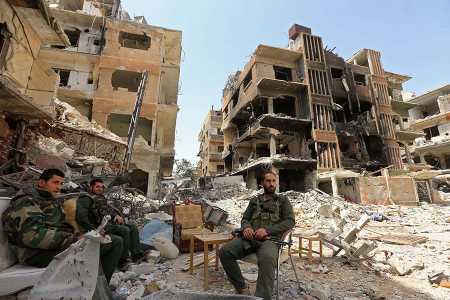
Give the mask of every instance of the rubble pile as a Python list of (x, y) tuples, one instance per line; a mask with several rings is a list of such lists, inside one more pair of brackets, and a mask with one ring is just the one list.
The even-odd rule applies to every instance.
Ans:
[(159, 201), (155, 200), (149, 199), (140, 191), (136, 189), (122, 186), (115, 186), (105, 193), (105, 197), (113, 202), (115, 207), (121, 208), (122, 212), (129, 222), (134, 224), (140, 228), (141, 230), (147, 221), (146, 216), (147, 214), (155, 212), (159, 210), (160, 205)]
[(81, 130), (101, 136), (107, 139), (112, 140), (119, 142), (123, 142), (122, 138), (121, 138), (107, 129), (101, 126), (94, 121), (90, 121), (84, 116), (75, 108), (69, 104), (65, 102), (55, 99), (55, 103), (56, 117), (57, 121), (70, 128)]

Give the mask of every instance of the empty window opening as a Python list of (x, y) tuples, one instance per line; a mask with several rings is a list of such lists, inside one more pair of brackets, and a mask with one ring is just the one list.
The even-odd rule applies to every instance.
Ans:
[(282, 192), (293, 190), (294, 191), (304, 192), (305, 190), (305, 171), (303, 170), (280, 170), (279, 173), (279, 191)]
[(432, 126), (434, 127), (425, 128), (424, 131), (426, 140), (431, 140), (432, 137), (439, 136), (439, 130), (437, 126)]
[(68, 87), (69, 85), (70, 70), (60, 69), (54, 69), (55, 71), (59, 76), (59, 86), (62, 87)]
[(221, 153), (224, 151), (224, 146), (218, 146), (218, 152)]
[(282, 97), (275, 98), (273, 99), (274, 113), (277, 114), (282, 114), (296, 118), (294, 117), (296, 117), (295, 98), (296, 97), (286, 96), (280, 96)]
[(143, 50), (147, 50), (150, 48), (151, 42), (151, 38), (147, 35), (145, 33), (141, 35), (121, 31), (119, 34), (119, 43), (120, 43), (122, 47), (137, 49)]
[(249, 71), (245, 78), (244, 79), (242, 84), (243, 84), (244, 89), (245, 89), (251, 84), (252, 78), (252, 70), (249, 70)]
[(100, 40), (99, 39), (95, 39), (93, 42), (94, 45), (96, 46), (100, 46)]
[(222, 174), (220, 173), (224, 173), (224, 165), (217, 165), (217, 173)]
[(292, 81), (292, 70), (289, 68), (278, 66), (273, 66), (274, 71), (275, 75), (275, 79), (288, 81)]
[(355, 84), (363, 86), (366, 86), (367, 85), (366, 80), (366, 76), (363, 74), (354, 73), (353, 75), (355, 83)]
[(137, 72), (118, 70), (117, 70), (113, 72), (111, 82), (114, 90), (118, 90), (120, 88), (126, 89), (130, 92), (137, 92), (142, 76), (142, 74)]
[(331, 68), (331, 75), (333, 79), (341, 79), (343, 76), (343, 69), (335, 68)]
[(263, 157), (270, 157), (270, 152), (269, 145), (267, 144), (256, 144), (256, 158)]
[[(119, 114), (111, 113), (113, 114), (108, 115), (107, 126), (109, 130), (121, 137), (127, 137), (129, 125), (131, 120), (131, 115)], [(151, 147), (151, 140), (153, 121), (139, 116), (139, 119), (137, 125), (137, 130), (136, 135), (137, 137), (142, 136), (147, 142)]]
[(77, 47), (79, 42), (80, 36), (80, 30), (76, 29), (72, 30), (64, 30), (64, 31), (68, 38), (72, 47)]

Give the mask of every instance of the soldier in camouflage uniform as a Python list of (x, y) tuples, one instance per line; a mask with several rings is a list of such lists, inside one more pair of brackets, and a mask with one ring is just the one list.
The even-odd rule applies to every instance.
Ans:
[(275, 270), (277, 262), (278, 248), (276, 244), (267, 238), (271, 238), (280, 239), (284, 232), (293, 228), (295, 224), (295, 220), (293, 210), (289, 200), (285, 197), (275, 193), (276, 187), (276, 174), (272, 172), (265, 172), (262, 177), (262, 183), (264, 190), (264, 194), (259, 195), (251, 199), (243, 215), (241, 224), (242, 234), (242, 238), (234, 239), (223, 246), (219, 251), (220, 260), (229, 279), (236, 289), (239, 294), (244, 294), (249, 295), (250, 293), (239, 268), (237, 261), (252, 253), (256, 253), (258, 260), (258, 276), (255, 296), (263, 298), (265, 300), (271, 299), (275, 276)]
[(140, 243), (139, 232), (136, 226), (131, 224), (125, 224), (124, 219), (120, 210), (112, 205), (103, 195), (104, 189), (104, 182), (100, 179), (93, 179), (90, 183), (90, 197), (80, 197), (77, 204), (77, 222), (86, 230), (97, 226), (105, 215), (110, 215), (113, 221), (107, 225), (105, 229), (106, 233), (120, 236), (123, 241), (123, 247), (120, 264), (123, 268), (132, 261), (136, 261), (142, 258), (143, 254)]
[[(2, 218), (4, 229), (10, 243), (19, 260), (22, 264), (40, 267), (45, 267), (51, 262), (53, 258), (79, 239), (81, 236), (74, 233), (73, 228), (65, 222), (65, 215), (60, 202), (56, 200), (60, 193), (60, 189), (64, 179), (64, 173), (56, 169), (48, 169), (43, 172), (40, 177), (37, 188), (32, 188), (28, 190), (21, 190), (12, 200), (9, 208), (3, 213)], [(120, 254), (122, 250), (122, 242), (120, 237), (112, 237), (112, 243), (101, 246), (101, 261), (105, 275), (109, 281), (119, 260)]]

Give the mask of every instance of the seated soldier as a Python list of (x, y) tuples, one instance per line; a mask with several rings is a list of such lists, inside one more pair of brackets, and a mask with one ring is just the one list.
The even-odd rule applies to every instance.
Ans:
[(250, 295), (249, 289), (245, 282), (237, 261), (252, 253), (256, 253), (258, 261), (258, 275), (255, 296), (263, 298), (265, 300), (271, 299), (275, 276), (275, 270), (277, 262), (278, 248), (276, 244), (268, 238), (280, 240), (283, 233), (293, 228), (295, 224), (293, 209), (288, 199), (284, 196), (279, 195), (275, 193), (276, 187), (276, 174), (271, 171), (266, 171), (262, 176), (262, 183), (265, 193), (251, 199), (243, 215), (241, 225), (243, 232), (242, 237), (231, 241), (225, 244), (219, 251), (220, 260), (229, 279), (236, 289), (239, 294), (243, 294)]
[[(38, 182), (37, 188), (32, 188), (28, 190), (21, 190), (12, 200), (9, 208), (4, 212), (2, 217), (3, 225), (9, 241), (20, 262), (20, 263), (37, 267), (47, 267), (54, 257), (79, 239), (81, 235), (74, 234), (73, 228), (65, 222), (65, 215), (60, 203), (55, 199), (60, 195), (60, 191), (64, 178), (64, 173), (57, 169), (47, 169), (41, 175)], [(109, 281), (118, 263), (122, 249), (122, 238), (115, 236), (111, 236), (112, 243), (101, 245), (101, 264), (107, 280)]]
[(120, 263), (121, 268), (125, 268), (131, 261), (137, 261), (141, 259), (143, 255), (139, 238), (139, 232), (136, 226), (131, 224), (125, 224), (124, 219), (120, 211), (107, 201), (103, 194), (104, 190), (104, 182), (100, 179), (93, 179), (90, 183), (89, 192), (91, 197), (80, 197), (77, 206), (77, 221), (85, 230), (89, 230), (99, 224), (105, 215), (110, 215), (112, 219), (105, 229), (106, 233), (120, 236), (123, 241), (123, 248)]

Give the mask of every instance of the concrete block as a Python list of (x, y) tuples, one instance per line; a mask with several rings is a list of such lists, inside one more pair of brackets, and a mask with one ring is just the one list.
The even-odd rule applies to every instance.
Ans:
[(150, 274), (153, 269), (154, 264), (150, 263), (142, 263), (138, 265), (133, 265), (130, 267), (130, 271), (137, 274), (137, 275)]

